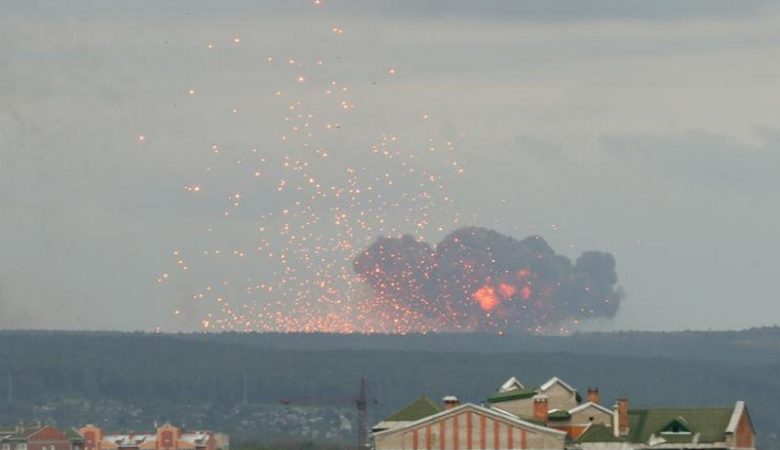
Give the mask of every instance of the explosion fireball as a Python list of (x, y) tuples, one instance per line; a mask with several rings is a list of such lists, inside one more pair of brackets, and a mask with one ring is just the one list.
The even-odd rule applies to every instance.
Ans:
[[(386, 99), (406, 95), (412, 81), (398, 60), (367, 60), (354, 53), (362, 38), (332, 20), (325, 5), (315, 2), (318, 13), (308, 34), (274, 36), (271, 48), (260, 37), (236, 32), (221, 42), (192, 42), (189, 49), (206, 62), (203, 74), (171, 89), (187, 99), (177, 111), (192, 130), (208, 129), (209, 141), (198, 142), (183, 165), (181, 206), (197, 213), (188, 217), (166, 270), (156, 278), (178, 302), (172, 312), (177, 326), (187, 330), (195, 324), (208, 331), (339, 332), (394, 333), (483, 330), (517, 332), (567, 332), (582, 319), (614, 316), (621, 300), (612, 255), (588, 251), (574, 262), (556, 253), (538, 236), (519, 241), (483, 228), (459, 228), (434, 248), (424, 240), (461, 226), (465, 220), (475, 223), (493, 219), (464, 214), (450, 180), (466, 173), (458, 145), (459, 137), (425, 105), (412, 102), (388, 103)], [(212, 71), (253, 74), (227, 83), (218, 82)], [(133, 137), (145, 146), (163, 146), (150, 133)], [(277, 51), (258, 59), (258, 51)], [(201, 117), (214, 117), (216, 128)], [(262, 122), (259, 132), (245, 132), (252, 128)], [(225, 108), (213, 114), (214, 104)]]
[(495, 329), (519, 332), (542, 332), (553, 326), (567, 322), (575, 324), (582, 320), (601, 317), (613, 317), (618, 310), (623, 293), (616, 285), (615, 258), (609, 253), (586, 251), (574, 262), (565, 256), (555, 253), (541, 236), (531, 236), (520, 241), (485, 228), (468, 227), (458, 229), (447, 236), (435, 248), (408, 235), (398, 238), (380, 238), (354, 259), (354, 271), (371, 286), (377, 298), (372, 301), (389, 309), (409, 309), (420, 319), (419, 329), (476, 330)]

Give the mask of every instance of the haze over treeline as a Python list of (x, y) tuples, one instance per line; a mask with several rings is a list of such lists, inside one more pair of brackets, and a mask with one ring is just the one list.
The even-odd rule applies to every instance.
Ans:
[(760, 448), (780, 448), (780, 407), (775, 400), (780, 394), (780, 328), (767, 328), (735, 332), (621, 333), (584, 333), (567, 337), (468, 335), (414, 335), (410, 336), (291, 334), (147, 334), (56, 332), (0, 332), (0, 377), (13, 379), (13, 396), (9, 403), (5, 385), (0, 390), (0, 422), (36, 419), (67, 426), (95, 422), (110, 429), (146, 430), (155, 421), (169, 420), (193, 428), (205, 427), (229, 431), (239, 441), (279, 439), (302, 433), (314, 433), (311, 424), (333, 431), (330, 440), (350, 441), (353, 433), (342, 424), (354, 419), (353, 400), (361, 376), (368, 380), (371, 405), (370, 420), (378, 420), (422, 394), (437, 398), (454, 393), (466, 401), (481, 402), (507, 377), (514, 375), (528, 385), (537, 385), (556, 375), (582, 390), (592, 385), (600, 388), (605, 404), (617, 396), (628, 395), (633, 406), (728, 406), (739, 400), (746, 400), (758, 430)]

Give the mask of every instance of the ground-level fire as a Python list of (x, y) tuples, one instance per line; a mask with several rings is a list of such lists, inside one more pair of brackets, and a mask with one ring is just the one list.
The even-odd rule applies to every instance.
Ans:
[(527, 388), (514, 376), (505, 382), (482, 404), (462, 403), (454, 396), (445, 397), (440, 404), (424, 396), (374, 426), (371, 431), (375, 450), (533, 450), (631, 450), (635, 449), (738, 450), (755, 450), (755, 432), (745, 402), (736, 400), (732, 405), (716, 408), (630, 408), (628, 398), (618, 398), (611, 407), (603, 405), (598, 388), (588, 388), (584, 400), (575, 388), (556, 376), (536, 388)]

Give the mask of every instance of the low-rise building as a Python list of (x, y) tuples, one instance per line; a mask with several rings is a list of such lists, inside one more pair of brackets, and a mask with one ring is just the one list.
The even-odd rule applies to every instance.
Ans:
[(0, 450), (82, 450), (82, 446), (83, 442), (80, 436), (73, 430), (62, 431), (54, 427), (38, 424), (21, 425), (5, 430), (0, 429)]
[[(376, 449), (515, 449), (563, 449), (567, 433), (543, 425), (524, 420), (496, 409), (487, 408), (468, 403), (460, 405), (452, 405), (437, 413), (409, 421), (399, 421), (385, 429), (374, 429), (373, 440)], [(415, 417), (412, 404), (412, 411), (408, 408), (400, 412), (402, 417), (411, 419)], [(385, 426), (394, 421), (383, 421)]]
[(603, 406), (598, 389), (589, 388), (585, 402), (574, 387), (557, 377), (552, 378), (537, 388), (529, 389), (513, 376), (504, 383), (481, 405), (470, 403), (460, 404), (454, 396), (446, 396), (441, 406), (426, 397), (422, 397), (376, 425), (372, 429), (373, 444), (376, 450), (575, 450), (755, 450), (755, 432), (745, 402), (737, 401), (731, 406), (716, 408), (659, 408), (639, 409), (629, 408), (629, 399), (619, 398), (612, 407)]
[(170, 424), (164, 424), (151, 433), (131, 433), (117, 434), (105, 433), (101, 428), (94, 425), (87, 425), (78, 430), (84, 439), (84, 450), (229, 450), (229, 438), (227, 434), (208, 431), (185, 431)]

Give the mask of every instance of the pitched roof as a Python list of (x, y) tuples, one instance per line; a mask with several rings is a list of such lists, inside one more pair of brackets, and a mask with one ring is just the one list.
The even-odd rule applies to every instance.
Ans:
[(505, 392), (514, 389), (519, 389), (524, 390), (525, 388), (524, 386), (516, 377), (512, 376), (499, 387), (498, 392)]
[(27, 440), (45, 428), (45, 426), (35, 424), (33, 425), (22, 425), (13, 430), (9, 430), (2, 434), (7, 434), (4, 439), (13, 440)]
[(72, 428), (68, 428), (64, 431), (67, 437), (74, 443), (81, 443), (85, 442), (83, 437), (76, 428), (70, 427)]
[(555, 384), (559, 384), (572, 393), (576, 393), (577, 391), (576, 389), (556, 376), (555, 376), (543, 384), (540, 388), (541, 391), (545, 391), (552, 387)]
[(662, 434), (678, 434), (676, 433), (688, 434), (693, 433), (685, 419), (681, 417), (677, 417), (664, 426), (660, 432)]
[(465, 410), (470, 410), (490, 416), (496, 419), (505, 421), (543, 433), (559, 437), (565, 438), (567, 434), (566, 432), (548, 427), (542, 424), (537, 424), (527, 420), (518, 418), (518, 417), (504, 411), (485, 408), (471, 403), (464, 403), (459, 406), (442, 411), (438, 413), (404, 425), (400, 427), (388, 430), (378, 432), (373, 436), (396, 432), (418, 426), (424, 423), (431, 422), (443, 418), (459, 414)]
[(621, 438), (615, 437), (611, 429), (603, 425), (595, 424), (591, 424), (588, 428), (576, 441), (582, 443), (607, 442), (620, 442)]
[(726, 431), (728, 433), (736, 433), (739, 422), (742, 416), (746, 411), (745, 401), (738, 401), (736, 403), (728, 424)]
[(180, 440), (188, 443), (205, 445), (208, 441), (210, 435), (206, 432), (199, 431), (195, 432), (182, 433)]
[(120, 448), (127, 447), (136, 447), (145, 442), (155, 442), (157, 436), (154, 434), (119, 434), (117, 435), (108, 435), (104, 436), (104, 441), (109, 441), (115, 444)]
[(520, 399), (531, 398), (538, 394), (535, 390), (521, 389), (516, 388), (506, 391), (501, 391), (497, 392), (492, 395), (487, 400), (490, 404)]
[(574, 414), (589, 408), (589, 407), (593, 407), (607, 414), (613, 414), (613, 411), (603, 406), (596, 403), (591, 402), (587, 402), (579, 405), (573, 408), (568, 411), (569, 414)]
[(415, 421), (438, 413), (442, 411), (441, 407), (426, 396), (422, 396), (410, 404), (395, 413), (386, 419), (384, 421)]
[(526, 417), (521, 418), (517, 415), (504, 410), (499, 408), (495, 406), (489, 406), (488, 410), (504, 415), (513, 420), (519, 420), (526, 423), (535, 425), (543, 427), (547, 427), (547, 421)]
[[(652, 435), (660, 436), (668, 441), (681, 442), (692, 442), (697, 435), (699, 443), (711, 443), (724, 442), (727, 429), (733, 412), (732, 408), (660, 408), (658, 409), (635, 409), (629, 410), (629, 432), (628, 439), (632, 442), (647, 442)], [(660, 434), (672, 421), (682, 419), (691, 431), (691, 434), (678, 435)]]
[(548, 415), (548, 419), (554, 421), (570, 420), (571, 415), (568, 411), (559, 409), (554, 409), (549, 411)]

